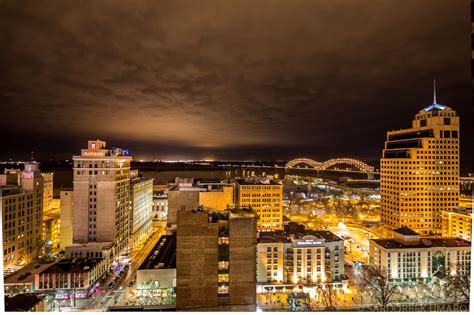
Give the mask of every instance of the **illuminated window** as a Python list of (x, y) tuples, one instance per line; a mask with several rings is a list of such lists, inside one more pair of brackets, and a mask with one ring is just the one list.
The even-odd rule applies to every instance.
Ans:
[(219, 274), (218, 277), (218, 282), (220, 283), (225, 282), (229, 282), (229, 274)]

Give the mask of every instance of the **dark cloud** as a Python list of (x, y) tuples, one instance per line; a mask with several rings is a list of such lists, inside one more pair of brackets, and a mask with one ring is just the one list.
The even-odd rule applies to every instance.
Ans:
[(138, 157), (203, 157), (210, 154), (224, 158), (288, 158), (300, 155), (321, 159), (342, 155), (363, 158), (378, 158), (387, 130), (408, 127), (414, 113), (431, 102), (431, 85), (434, 78), (438, 79), (439, 101), (456, 109), (462, 117), (463, 157), (472, 161), (473, 152), (467, 141), (472, 135), (472, 109), (471, 105), (469, 1), (434, 0), (294, 1), (46, 1), (12, 1), (0, 2), (0, 94), (2, 141), (4, 145), (0, 158), (20, 157), (33, 149), (45, 158), (51, 155), (62, 157), (77, 153), (87, 139), (98, 137), (134, 148)]

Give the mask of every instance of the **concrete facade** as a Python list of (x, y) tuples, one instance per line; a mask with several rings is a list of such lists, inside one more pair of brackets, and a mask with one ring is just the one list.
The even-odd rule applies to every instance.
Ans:
[(224, 210), (234, 205), (234, 189), (232, 185), (218, 180), (196, 180), (192, 178), (187, 179), (177, 178), (176, 181), (176, 186), (168, 191), (168, 205), (167, 224), (168, 228), (173, 230), (176, 229), (177, 216), (177, 212), (183, 210), (191, 210), (201, 207), (208, 210), (215, 211)]
[(233, 209), (226, 211), (212, 212), (200, 210), (194, 211), (179, 211), (177, 217), (177, 306), (177, 310), (215, 310), (254, 311), (256, 303), (256, 272), (255, 268), (256, 254), (256, 217), (251, 210)]

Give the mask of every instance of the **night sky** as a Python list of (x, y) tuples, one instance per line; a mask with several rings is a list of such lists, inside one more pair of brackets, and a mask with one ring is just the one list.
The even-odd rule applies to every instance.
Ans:
[(413, 116), (422, 108), (432, 103), (433, 78), (437, 80), (439, 103), (453, 107), (461, 116), (462, 158), (464, 163), (473, 160), (473, 114), (471, 95), (471, 29), (469, 0), (385, 0), (342, 1), (336, 0), (234, 1), (12, 1), (0, 1), (0, 159), (25, 159), (33, 149), (36, 159), (69, 158), (86, 146), (87, 139), (104, 139), (112, 146), (126, 147), (136, 159), (200, 158), (231, 159), (287, 159), (297, 157), (309, 157), (322, 161), (328, 158), (346, 156), (371, 160), (380, 156), (387, 130), (410, 127)]

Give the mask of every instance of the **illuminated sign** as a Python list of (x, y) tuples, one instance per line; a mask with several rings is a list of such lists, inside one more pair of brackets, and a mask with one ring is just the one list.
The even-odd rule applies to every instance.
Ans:
[(97, 151), (83, 151), (82, 154), (82, 156), (91, 157), (103, 157), (105, 156), (105, 152)]
[(321, 246), (324, 244), (324, 240), (318, 239), (304, 239), (300, 240), (296, 240), (294, 246), (299, 246), (303, 247), (308, 246)]

